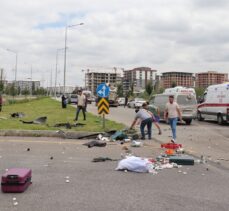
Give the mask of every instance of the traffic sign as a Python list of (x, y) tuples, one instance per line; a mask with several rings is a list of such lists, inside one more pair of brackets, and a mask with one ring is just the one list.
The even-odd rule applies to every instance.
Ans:
[(108, 86), (104, 83), (103, 83), (99, 85), (98, 86), (96, 91), (98, 96), (102, 98), (108, 97), (110, 93), (110, 89), (109, 86)]
[(99, 98), (98, 105), (98, 114), (104, 114), (102, 115), (106, 114), (109, 114), (109, 103), (107, 98)]

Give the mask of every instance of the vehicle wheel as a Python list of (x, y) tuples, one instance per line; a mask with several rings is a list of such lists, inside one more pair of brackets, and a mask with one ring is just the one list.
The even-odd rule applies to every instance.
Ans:
[(217, 119), (218, 124), (221, 125), (225, 122), (224, 121), (223, 118), (221, 114), (218, 114)]
[(187, 119), (189, 120), (185, 120), (186, 124), (186, 125), (190, 125), (192, 121), (192, 119)]
[(200, 111), (198, 111), (197, 116), (198, 121), (203, 121), (205, 119), (203, 119), (201, 114)]

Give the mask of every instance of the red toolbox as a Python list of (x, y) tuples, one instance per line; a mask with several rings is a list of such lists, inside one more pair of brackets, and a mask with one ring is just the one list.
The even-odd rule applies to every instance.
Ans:
[(164, 143), (166, 144), (161, 144), (161, 148), (172, 149), (177, 149), (182, 147), (182, 144), (170, 143)]
[(9, 193), (17, 193), (24, 192), (32, 182), (31, 183), (32, 173), (31, 169), (23, 168), (13, 168), (11, 169), (10, 169), (2, 176), (1, 185), (2, 192)]

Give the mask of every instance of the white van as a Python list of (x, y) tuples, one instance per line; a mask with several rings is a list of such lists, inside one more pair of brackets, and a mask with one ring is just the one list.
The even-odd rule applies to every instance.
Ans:
[(203, 119), (216, 120), (219, 124), (223, 124), (225, 122), (229, 122), (229, 82), (225, 83), (216, 85), (212, 85), (207, 88), (204, 95), (204, 102), (198, 105), (197, 118), (200, 121), (205, 120)]
[(170, 88), (165, 90), (162, 94), (155, 95), (150, 103), (151, 104), (155, 106), (159, 109), (160, 117), (162, 119), (164, 119), (164, 113), (166, 106), (167, 101), (168, 102), (170, 94), (174, 96), (174, 101), (177, 102), (181, 110), (182, 114), (182, 119), (187, 123), (185, 124), (190, 125), (192, 121), (196, 116), (197, 108), (197, 103), (195, 90), (191, 88), (179, 87), (173, 87), (175, 88)]

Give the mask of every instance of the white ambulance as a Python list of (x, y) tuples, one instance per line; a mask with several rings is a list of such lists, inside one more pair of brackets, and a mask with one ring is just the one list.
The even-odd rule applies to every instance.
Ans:
[(160, 117), (163, 121), (166, 104), (169, 100), (169, 96), (172, 95), (174, 96), (174, 101), (178, 103), (182, 113), (182, 118), (186, 123), (187, 125), (191, 124), (192, 120), (196, 117), (197, 107), (197, 103), (195, 90), (193, 88), (189, 88), (178, 86), (177, 87), (165, 89), (164, 93), (155, 95), (150, 103), (151, 105), (149, 106), (153, 106), (158, 109), (160, 114)]
[(205, 120), (203, 119), (216, 120), (219, 124), (223, 124), (225, 122), (229, 122), (229, 82), (225, 83), (216, 85), (212, 85), (207, 88), (204, 95), (204, 102), (198, 105), (197, 118), (200, 121)]

